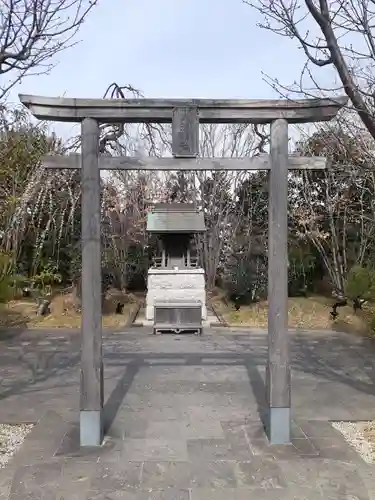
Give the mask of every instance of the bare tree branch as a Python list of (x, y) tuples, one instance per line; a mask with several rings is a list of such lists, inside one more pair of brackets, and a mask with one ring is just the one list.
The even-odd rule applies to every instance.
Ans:
[[(334, 66), (340, 79), (343, 89), (350, 99), (368, 132), (375, 138), (375, 81), (374, 77), (375, 61), (375, 0), (306, 0), (302, 1), (294, 0), (242, 0), (258, 11), (263, 16), (264, 20), (259, 26), (280, 35), (296, 40), (307, 56), (307, 63), (301, 73), (300, 92), (306, 92), (306, 76), (320, 93), (323, 89), (318, 85), (317, 80), (308, 64), (321, 68), (328, 66)], [(274, 86), (279, 88), (279, 82), (274, 80)], [(295, 85), (287, 89), (296, 92)]]
[[(11, 88), (24, 77), (33, 74), (47, 73), (52, 67), (51, 61), (56, 54), (74, 45), (74, 38), (91, 9), (97, 4), (99, 0), (0, 0), (0, 77), (2, 81), (0, 88), (0, 99), (4, 98)], [(4, 74), (7, 78), (6, 82)]]

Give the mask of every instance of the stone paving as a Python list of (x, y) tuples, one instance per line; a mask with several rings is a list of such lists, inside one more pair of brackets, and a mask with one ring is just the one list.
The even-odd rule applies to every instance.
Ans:
[(269, 446), (261, 423), (265, 408), (264, 391), (264, 370), (267, 352), (267, 337), (264, 331), (206, 330), (204, 336), (152, 336), (147, 329), (135, 328), (123, 333), (107, 334), (104, 339), (105, 389), (106, 402), (104, 412), (106, 440), (100, 449), (80, 450), (78, 444), (78, 394), (80, 335), (63, 332), (29, 334), (0, 342), (0, 422), (38, 422), (11, 463), (0, 471), (0, 499), (85, 500), (240, 500), (244, 499), (271, 500), (368, 500), (375, 499), (375, 466), (367, 465), (330, 424), (328, 420), (375, 420), (375, 345), (371, 340), (333, 332), (290, 332), (293, 364), (293, 443), (287, 446)]

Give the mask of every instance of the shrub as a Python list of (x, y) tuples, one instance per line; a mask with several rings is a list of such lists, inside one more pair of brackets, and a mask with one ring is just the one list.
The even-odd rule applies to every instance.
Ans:
[(5, 276), (5, 277), (0, 278), (0, 303), (5, 303), (9, 301), (13, 296), (13, 289), (11, 281), (9, 277)]
[(223, 278), (223, 286), (229, 299), (234, 302), (241, 304), (246, 304), (257, 301), (264, 291), (266, 276), (266, 270), (263, 262), (259, 259), (255, 260), (245, 254), (234, 254), (230, 259), (226, 267)]
[(312, 292), (314, 288), (313, 275), (316, 265), (316, 260), (315, 256), (309, 253), (309, 249), (302, 247), (291, 246), (288, 255), (289, 264), (288, 273), (288, 296), (291, 297), (306, 296), (308, 292)]
[(33, 288), (36, 288), (40, 290), (42, 294), (47, 295), (52, 293), (52, 289), (54, 285), (61, 283), (62, 279), (60, 274), (58, 271), (56, 266), (51, 263), (47, 263), (40, 271), (38, 274), (33, 277), (31, 281)]
[(12, 268), (11, 263), (11, 257), (7, 253), (0, 251), (0, 303), (5, 303), (13, 297), (14, 293), (14, 287), (13, 282), (14, 280), (11, 271)]
[(359, 265), (355, 265), (348, 274), (345, 287), (345, 292), (348, 298), (352, 299), (359, 298), (370, 301), (375, 300), (375, 269), (371, 267), (363, 267)]
[(369, 322), (369, 326), (373, 332), (374, 330), (375, 332), (375, 312), (373, 313), (372, 314)]

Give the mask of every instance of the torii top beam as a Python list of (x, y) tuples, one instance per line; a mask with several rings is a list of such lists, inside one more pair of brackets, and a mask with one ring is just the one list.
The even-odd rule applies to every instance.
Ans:
[(260, 124), (269, 123), (277, 119), (284, 119), (291, 123), (299, 123), (323, 121), (327, 121), (335, 117), (339, 110), (348, 103), (348, 98), (344, 96), (333, 98), (293, 100), (250, 100), (182, 99), (96, 99), (74, 98), (56, 98), (19, 94), (20, 100), (31, 112), (37, 118), (43, 120), (71, 122), (79, 122), (86, 118), (93, 118), (106, 123), (172, 123), (173, 109), (180, 108), (192, 108), (197, 110), (200, 123), (255, 123)]

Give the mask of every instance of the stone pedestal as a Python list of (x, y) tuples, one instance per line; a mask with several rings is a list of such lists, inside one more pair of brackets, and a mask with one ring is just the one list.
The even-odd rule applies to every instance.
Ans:
[(195, 269), (177, 269), (179, 270), (167, 269), (153, 268), (148, 270), (148, 280), (146, 302), (146, 318), (149, 322), (154, 320), (154, 307), (155, 303), (165, 302), (171, 302), (171, 303), (183, 301), (201, 302), (202, 308), (202, 320), (207, 320), (207, 315), (205, 281), (205, 276), (204, 269), (199, 268)]

